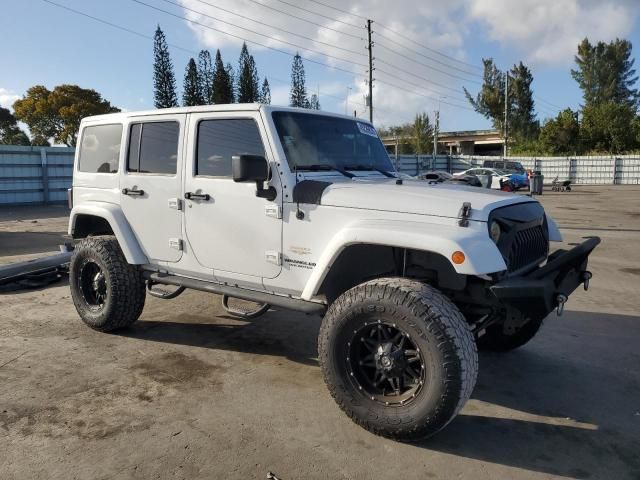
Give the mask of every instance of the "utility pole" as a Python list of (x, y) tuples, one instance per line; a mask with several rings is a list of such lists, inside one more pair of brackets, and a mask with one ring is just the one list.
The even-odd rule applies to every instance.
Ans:
[(371, 124), (373, 121), (373, 100), (372, 96), (373, 92), (373, 53), (372, 30), (371, 28), (373, 21), (368, 19), (367, 21), (367, 25), (368, 43), (367, 47), (368, 51), (369, 69), (369, 77), (368, 84), (369, 92), (368, 99), (369, 113), (369, 117)]
[(439, 129), (439, 110), (435, 110), (437, 111), (434, 111), (434, 118), (433, 141), (433, 165), (435, 165), (437, 153), (437, 148)]
[(506, 157), (508, 153), (508, 111), (509, 107), (508, 96), (508, 77), (509, 79), (508, 70), (505, 73), (505, 91), (504, 95), (505, 99), (504, 125), (504, 152), (503, 156)]

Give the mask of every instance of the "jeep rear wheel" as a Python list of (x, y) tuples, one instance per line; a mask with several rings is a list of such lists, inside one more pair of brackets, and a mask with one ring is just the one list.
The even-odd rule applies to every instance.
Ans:
[(141, 272), (137, 266), (128, 264), (114, 236), (98, 236), (84, 238), (77, 244), (70, 264), (69, 275), (72, 298), (77, 311), (84, 323), (96, 330), (104, 332), (112, 331), (129, 326), (136, 321), (142, 312), (145, 300), (145, 283)]
[(387, 278), (372, 281), (356, 286), (339, 297), (330, 307), (322, 323), (319, 340), (319, 356), (325, 382), (339, 406), (354, 422), (376, 434), (403, 440), (418, 440), (435, 434), (450, 422), (470, 397), (477, 378), (478, 360), (474, 336), (458, 308), (436, 289), (416, 281), (399, 278)]

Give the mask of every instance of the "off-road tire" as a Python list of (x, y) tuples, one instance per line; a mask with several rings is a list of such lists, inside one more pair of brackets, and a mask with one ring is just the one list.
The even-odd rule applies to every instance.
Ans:
[[(138, 266), (128, 264), (118, 243), (114, 236), (95, 236), (82, 239), (76, 246), (71, 261), (69, 271), (70, 288), (73, 301), (77, 311), (83, 322), (93, 329), (103, 332), (110, 332), (130, 326), (138, 319), (144, 307), (146, 291), (142, 273)], [(81, 269), (89, 262), (96, 263), (103, 273), (106, 290), (103, 306), (96, 308), (87, 301), (80, 286)]]
[(543, 323), (543, 318), (538, 319), (532, 319), (519, 328), (514, 332), (510, 334), (505, 333), (502, 324), (495, 324), (487, 327), (485, 333), (477, 339), (478, 349), (483, 351), (504, 352), (511, 351), (524, 345), (530, 341), (536, 335)]
[[(452, 420), (470, 397), (477, 379), (478, 361), (475, 339), (464, 317), (455, 305), (439, 291), (420, 282), (402, 278), (384, 278), (366, 282), (347, 291), (330, 306), (320, 328), (319, 341), (319, 358), (325, 383), (338, 405), (355, 423), (376, 434), (398, 440), (413, 441), (426, 438), (438, 432)], [(355, 386), (345, 356), (348, 348), (345, 344), (352, 333), (366, 322), (380, 321), (393, 324), (406, 333), (425, 356), (425, 368), (428, 380), (412, 401), (405, 405), (387, 406), (383, 403), (374, 401)]]

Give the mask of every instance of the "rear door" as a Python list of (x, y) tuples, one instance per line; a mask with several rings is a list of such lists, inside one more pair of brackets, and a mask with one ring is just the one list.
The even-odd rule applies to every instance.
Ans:
[(182, 254), (180, 198), (182, 179), (182, 151), (186, 114), (169, 115), (134, 118), (128, 126), (125, 167), (120, 184), (122, 209), (133, 230), (142, 249), (152, 263), (156, 261), (175, 262), (181, 258)]

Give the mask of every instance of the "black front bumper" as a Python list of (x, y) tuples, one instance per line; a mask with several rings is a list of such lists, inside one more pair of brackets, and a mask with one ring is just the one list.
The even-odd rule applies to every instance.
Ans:
[(600, 237), (590, 237), (581, 244), (569, 250), (559, 250), (550, 255), (545, 265), (525, 275), (509, 277), (490, 287), (491, 291), (501, 304), (516, 309), (529, 318), (543, 318), (559, 305), (563, 304), (567, 297), (581, 284), (588, 286), (588, 281), (591, 275), (587, 270), (588, 257), (593, 250), (600, 242)]

